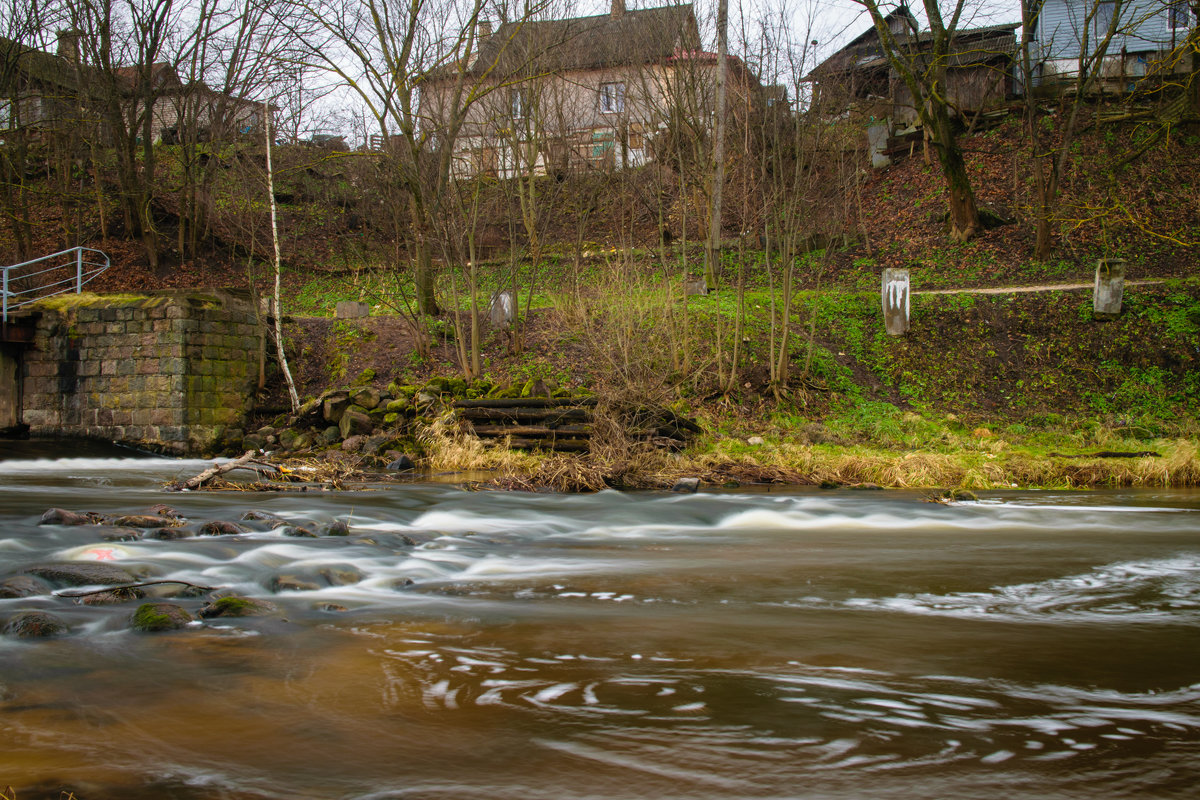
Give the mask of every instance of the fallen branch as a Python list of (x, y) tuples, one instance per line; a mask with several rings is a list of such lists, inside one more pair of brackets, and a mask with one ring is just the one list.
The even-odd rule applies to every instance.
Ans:
[(216, 464), (212, 467), (184, 482), (173, 482), (165, 487), (167, 491), (187, 491), (199, 488), (215, 477), (237, 469), (243, 468), (252, 463), (275, 470), (274, 466), (253, 460), (254, 451), (247, 451), (243, 456), (221, 465)]
[(74, 592), (66, 591), (54, 592), (52, 596), (75, 598), (124, 590), (144, 588), (150, 586), (168, 584), (180, 584), (190, 588), (206, 591), (213, 591), (215, 587), (204, 586), (181, 580), (174, 580), (164, 579), (119, 586), (109, 586), (99, 589)]

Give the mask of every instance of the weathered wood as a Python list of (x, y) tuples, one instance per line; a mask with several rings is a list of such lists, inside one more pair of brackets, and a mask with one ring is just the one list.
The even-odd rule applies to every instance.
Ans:
[(511, 435), (516, 437), (537, 438), (561, 436), (591, 436), (591, 425), (566, 425), (557, 427), (541, 426), (475, 425), (472, 430), (477, 436), (490, 438)]
[(213, 478), (234, 470), (245, 467), (249, 464), (254, 463), (254, 451), (247, 451), (243, 456), (221, 465), (216, 465), (183, 482), (173, 482), (166, 487), (166, 491), (183, 491), (197, 489)]
[(589, 440), (577, 439), (558, 439), (550, 441), (538, 439), (520, 438), (513, 438), (510, 443), (511, 447), (525, 449), (550, 449), (560, 452), (587, 452), (590, 448)]
[(463, 419), (472, 420), (526, 422), (544, 422), (548, 424), (566, 421), (577, 421), (586, 422), (592, 419), (592, 412), (581, 409), (551, 409), (515, 408), (513, 409), (459, 409), (457, 413)]
[(553, 408), (577, 406), (582, 407), (594, 407), (597, 403), (597, 398), (593, 397), (569, 398), (541, 398), (527, 397), (525, 398), (490, 398), (456, 401), (453, 407), (459, 409), (482, 408)]

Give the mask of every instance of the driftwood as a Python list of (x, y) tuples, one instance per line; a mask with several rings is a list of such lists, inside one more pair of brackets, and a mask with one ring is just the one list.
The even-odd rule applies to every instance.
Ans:
[(72, 592), (68, 591), (53, 592), (54, 596), (72, 598), (76, 598), (117, 591), (142, 588), (155, 585), (174, 584), (180, 584), (192, 588), (204, 591), (213, 591), (215, 587), (204, 586), (181, 580), (174, 580), (164, 579), (117, 586), (109, 586), (99, 589)]
[(215, 464), (210, 468), (184, 482), (173, 482), (166, 487), (166, 491), (184, 491), (195, 490), (214, 478), (225, 473), (254, 464), (265, 467), (271, 470), (276, 470), (274, 466), (253, 460), (254, 451), (247, 451), (243, 456), (221, 465)]

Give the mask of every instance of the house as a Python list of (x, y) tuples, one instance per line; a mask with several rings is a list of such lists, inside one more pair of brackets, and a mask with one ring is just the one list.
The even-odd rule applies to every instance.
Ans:
[(1034, 22), (1030, 38), (1032, 60), (1034, 64), (1033, 86), (1047, 86), (1075, 79), (1081, 56), (1089, 57), (1110, 29), (1114, 14), (1120, 14), (1101, 69), (1102, 86), (1131, 90), (1145, 76), (1170, 72), (1187, 72), (1193, 56), (1189, 49), (1181, 60), (1171, 56), (1186, 43), (1195, 21), (1187, 0), (1127, 0), (1121, 3), (1092, 0), (1029, 0), (1035, 4)]
[[(59, 32), (57, 53), (50, 53), (0, 37), (0, 131), (20, 127), (44, 132), (77, 130), (80, 125), (101, 119), (101, 110), (108, 99), (102, 95), (103, 75), (80, 58), (78, 35), (69, 31)], [(237, 134), (260, 130), (266, 105), (214, 90), (199, 81), (183, 83), (173, 65), (155, 62), (147, 71), (139, 67), (121, 67), (114, 71), (121, 104), (131, 104), (136, 96), (152, 98), (151, 135), (154, 140), (172, 144), (189, 133), (185, 126), (192, 125), (197, 139), (228, 139)], [(149, 79), (149, 88), (141, 83)]]
[[(454, 113), (454, 87), (461, 75), (479, 98), (470, 105), (452, 142), (455, 176), (466, 177), (481, 174), (508, 177), (520, 174), (637, 166), (654, 159), (673, 126), (707, 134), (711, 130), (717, 56), (702, 49), (697, 20), (692, 5), (627, 10), (624, 0), (613, 0), (609, 14), (556, 20), (523, 20), (480, 29), (476, 48), (467, 61), (426, 76), (420, 89), (423, 124), (443, 132)], [(728, 108), (736, 109), (758, 95), (759, 85), (741, 60), (730, 56), (727, 84)]]
[[(887, 57), (877, 29), (873, 25), (812, 70), (806, 79), (815, 84), (814, 106), (824, 117), (855, 116), (893, 119), (894, 123), (907, 124), (916, 120), (917, 114), (910, 91)], [(1017, 48), (1015, 31), (1020, 27), (1019, 22), (957, 31), (953, 34), (946, 65), (946, 96), (957, 113), (976, 111), (1003, 101), (1013, 93), (1013, 66)], [(883, 18), (897, 45), (914, 64), (933, 66), (928, 60), (933, 44), (932, 33), (919, 31), (917, 20), (904, 4)]]

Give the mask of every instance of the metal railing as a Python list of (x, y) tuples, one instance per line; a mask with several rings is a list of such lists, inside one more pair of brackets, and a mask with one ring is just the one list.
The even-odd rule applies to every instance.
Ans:
[[(40, 299), (70, 292), (80, 293), (85, 285), (107, 269), (110, 265), (110, 259), (104, 252), (92, 248), (75, 247), (35, 259), (1, 268), (0, 293), (3, 310), (3, 322), (7, 324), (9, 312)], [(84, 254), (96, 254), (89, 258)]]

